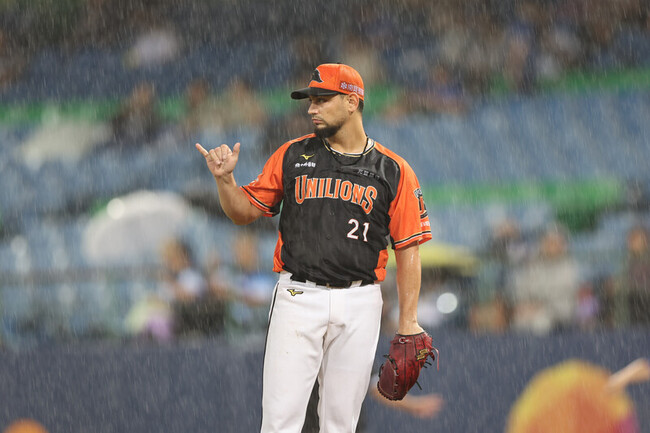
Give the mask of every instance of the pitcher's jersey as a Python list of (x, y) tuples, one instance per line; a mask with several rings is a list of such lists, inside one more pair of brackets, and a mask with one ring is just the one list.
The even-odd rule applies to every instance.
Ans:
[(274, 272), (283, 270), (304, 276), (309, 280), (326, 282), (368, 280), (382, 281), (385, 277), (389, 242), (395, 250), (415, 242), (421, 243), (431, 239), (430, 224), (419, 183), (412, 169), (405, 160), (373, 140), (369, 138), (364, 153), (360, 155), (347, 155), (331, 149), (326, 141), (311, 134), (285, 143), (267, 161), (261, 174), (249, 184), (242, 187), (252, 204), (264, 212), (265, 216), (273, 216), (281, 211), (279, 226), (279, 236), (274, 255)]

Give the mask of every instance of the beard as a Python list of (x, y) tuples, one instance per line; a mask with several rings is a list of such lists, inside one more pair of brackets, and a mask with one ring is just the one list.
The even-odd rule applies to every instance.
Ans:
[(341, 129), (342, 125), (343, 124), (336, 124), (334, 125), (329, 125), (319, 128), (314, 128), (314, 132), (316, 136), (322, 139), (328, 138), (333, 136), (334, 135)]

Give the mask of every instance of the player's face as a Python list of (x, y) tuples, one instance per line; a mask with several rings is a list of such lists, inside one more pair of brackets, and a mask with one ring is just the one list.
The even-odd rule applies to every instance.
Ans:
[(310, 96), (311, 103), (308, 112), (311, 117), (314, 127), (314, 131), (316, 135), (323, 138), (327, 138), (336, 134), (344, 124), (348, 117), (348, 112), (345, 103), (344, 95), (332, 95), (328, 96)]

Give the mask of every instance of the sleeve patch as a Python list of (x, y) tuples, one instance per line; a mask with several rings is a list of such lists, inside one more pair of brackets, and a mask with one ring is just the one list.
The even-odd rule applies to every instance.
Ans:
[(418, 202), (420, 217), (421, 218), (425, 218), (428, 216), (426, 206), (423, 198), (423, 194), (421, 188), (417, 187), (413, 192)]

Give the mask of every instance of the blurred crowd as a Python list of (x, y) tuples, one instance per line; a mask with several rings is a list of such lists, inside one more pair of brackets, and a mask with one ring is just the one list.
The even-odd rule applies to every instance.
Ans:
[[(0, 94), (25, 79), (32, 69), (32, 62), (48, 61), (37, 57), (44, 52), (61, 53), (72, 68), (84, 68), (77, 57), (87, 52), (119, 53), (122, 59), (119, 67), (136, 73), (104, 95), (84, 96), (117, 102), (108, 117), (113, 136), (95, 133), (97, 140), (121, 147), (151, 142), (165, 132), (170, 121), (184, 136), (252, 127), (262, 130), (267, 144), (261, 150), (264, 155), (284, 141), (304, 131), (304, 114), (291, 108), (273, 109), (263, 96), (277, 90), (304, 85), (314, 66), (325, 61), (339, 61), (353, 65), (363, 75), (366, 86), (372, 89), (391, 88), (384, 98), (376, 96), (372, 112), (395, 122), (407, 115), (463, 115), (477, 102), (499, 91), (528, 94), (572, 74), (607, 73), (650, 66), (650, 3), (646, 0), (516, 0), (501, 1), (405, 0), (400, 2), (359, 0), (351, 3), (339, 0), (329, 3), (327, 9), (289, 1), (267, 2), (204, 1), (166, 2), (159, 0), (41, 0), (37, 2), (16, 1), (0, 4)], [(154, 70), (165, 71), (186, 63), (192, 71), (170, 86), (147, 73)], [(195, 60), (216, 55), (211, 48), (232, 52), (229, 63), (201, 69)], [(172, 115), (167, 108), (170, 98), (180, 102)], [(240, 52), (249, 54), (237, 65)], [(83, 88), (74, 97), (84, 98)]]
[(126, 334), (138, 339), (147, 339), (159, 342), (170, 342), (179, 338), (198, 338), (223, 335), (233, 338), (258, 337), (264, 334), (276, 279), (269, 267), (259, 262), (260, 253), (259, 236), (253, 231), (245, 230), (238, 233), (231, 246), (232, 262), (226, 265), (221, 258), (226, 250), (215, 250), (203, 259), (195, 257), (191, 245), (178, 237), (171, 237), (161, 245), (161, 268), (157, 287), (145, 293), (143, 297), (132, 305), (125, 321)]
[[(461, 330), (477, 333), (514, 333), (543, 335), (580, 331), (584, 332), (650, 326), (650, 233), (645, 225), (635, 225), (627, 233), (625, 254), (618, 272), (604, 275), (590, 270), (569, 251), (570, 235), (561, 225), (553, 224), (536, 233), (524, 233), (515, 221), (507, 220), (496, 226), (483, 251), (477, 252), (481, 263), (470, 271), (461, 269), (455, 264), (430, 264), (425, 259), (418, 315), (422, 326), (433, 331), (438, 328)], [(232, 246), (233, 262), (225, 265), (217, 251), (202, 259), (194, 258), (189, 245), (173, 237), (161, 247), (162, 270), (158, 288), (133, 305), (126, 319), (127, 328), (132, 336), (164, 342), (187, 337), (224, 335), (237, 338), (263, 335), (277, 276), (270, 271), (259, 246), (259, 236), (255, 231), (245, 230), (238, 233)], [(383, 332), (390, 336), (397, 330), (398, 305), (394, 276), (389, 266), (388, 278), (382, 285), (384, 304)]]
[(385, 85), (398, 86), (402, 94), (385, 114), (392, 117), (412, 112), (462, 114), (477, 99), (499, 88), (524, 94), (535, 92), (541, 84), (578, 72), (603, 72), (648, 67), (650, 60), (650, 7), (647, 0), (513, 0), (503, 1), (405, 0), (398, 2), (361, 0), (353, 2), (337, 0), (326, 5), (298, 4), (287, 0), (272, 2), (239, 2), (230, 0), (169, 2), (161, 0), (42, 0), (34, 2), (9, 1), (0, 7), (0, 89), (20, 80), (33, 58), (44, 50), (59, 50), (69, 54), (73, 63), (75, 54), (88, 50), (121, 51), (124, 67), (135, 70), (182, 63), (192, 54), (206, 47), (224, 47), (235, 53), (239, 50), (257, 50), (253, 61), (237, 70), (238, 77), (256, 90), (268, 90), (266, 74), (277, 75), (278, 59), (286, 75), (273, 83), (285, 87), (301, 84), (316, 65), (328, 60), (349, 63), (358, 69), (369, 87)]
[(489, 295), (471, 305), (466, 324), (473, 331), (503, 332), (508, 331), (541, 334), (549, 334), (571, 331), (588, 331), (629, 327), (647, 327), (650, 323), (650, 257), (649, 234), (647, 226), (640, 222), (628, 230), (625, 241), (626, 248), (620, 264), (614, 272), (601, 272), (574, 256), (570, 251), (571, 234), (560, 225), (554, 224), (539, 233), (524, 233), (515, 221), (506, 221), (497, 226), (483, 253), (484, 263), (483, 275), (478, 278), (478, 284), (489, 288)]
[[(121, 64), (107, 63), (111, 67), (134, 71), (126, 80), (104, 90), (107, 94), (84, 94), (83, 88), (75, 90), (74, 97), (114, 101), (98, 126), (59, 117), (57, 125), (42, 125), (41, 143), (33, 143), (28, 160), (39, 159), (54, 142), (70, 147), (55, 157), (79, 156), (98, 144), (122, 148), (153, 142), (173, 128), (176, 141), (250, 127), (262, 131), (265, 143), (259, 151), (265, 155), (285, 141), (305, 132), (306, 122), (303, 108), (271, 107), (267, 95), (305, 84), (314, 66), (325, 61), (340, 61), (358, 68), (374, 98), (370, 112), (396, 122), (408, 115), (463, 115), (477, 102), (499, 91), (524, 94), (534, 93), (546, 83), (560, 80), (572, 74), (607, 73), (650, 66), (650, 3), (646, 0), (545, 0), (499, 1), (405, 0), (400, 2), (359, 0), (352, 3), (336, 0), (324, 8), (284, 0), (276, 2), (199, 1), (167, 2), (160, 0), (43, 0), (6, 2), (0, 5), (0, 97), (25, 80), (37, 63), (41, 69), (49, 57), (38, 58), (44, 53), (60, 53), (69, 67), (83, 69), (83, 53), (119, 53)], [(214, 48), (231, 52), (228, 63), (207, 67)], [(176, 80), (160, 81), (173, 67), (185, 64), (193, 71)], [(65, 85), (65, 73), (53, 69), (52, 74), (63, 74), (55, 83)], [(29, 99), (29, 88), (17, 93)], [(23, 102), (15, 94), (7, 101)], [(47, 84), (29, 81), (31, 87)], [(240, 62), (238, 53), (248, 53)], [(116, 71), (102, 71), (107, 77)]]

